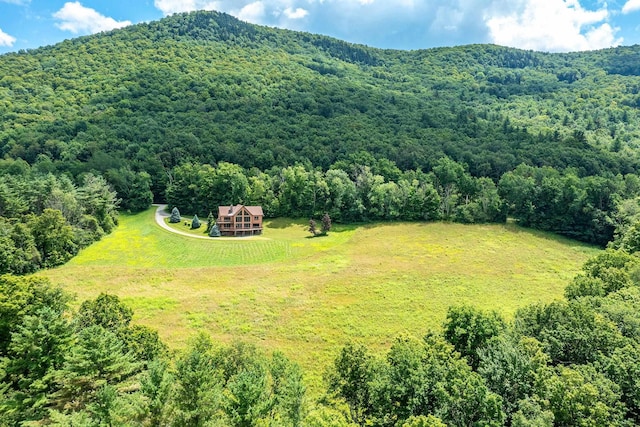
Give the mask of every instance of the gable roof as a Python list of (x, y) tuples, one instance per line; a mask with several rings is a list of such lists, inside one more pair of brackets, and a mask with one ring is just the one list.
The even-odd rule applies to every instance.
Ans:
[(234, 206), (219, 206), (219, 217), (232, 217), (236, 215), (244, 207), (251, 215), (256, 216), (264, 216), (263, 211), (261, 206), (246, 206), (239, 204)]

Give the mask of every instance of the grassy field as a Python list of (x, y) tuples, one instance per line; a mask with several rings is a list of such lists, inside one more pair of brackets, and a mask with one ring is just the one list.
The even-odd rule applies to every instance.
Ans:
[(177, 235), (155, 225), (153, 209), (137, 215), (122, 216), (117, 231), (83, 251), (65, 266), (39, 273), (77, 295), (79, 301), (97, 296), (101, 291), (116, 294), (135, 310), (135, 321), (158, 329), (164, 340), (175, 348), (180, 348), (196, 330), (207, 330), (217, 341), (226, 342), (237, 339), (256, 343), (267, 350), (279, 349), (305, 367), (312, 388), (319, 385), (322, 372), (346, 341), (356, 339), (382, 350), (397, 335), (405, 332), (419, 336), (441, 325), (448, 306), (465, 303), (497, 310), (508, 318), (521, 306), (537, 301), (550, 301), (561, 297), (565, 286), (587, 258), (597, 253), (597, 249), (551, 235), (524, 230), (513, 225), (468, 225), (435, 223), (402, 223), (337, 227), (326, 237), (310, 238), (305, 224), (282, 220), (267, 221), (263, 237), (232, 240), (198, 239)]

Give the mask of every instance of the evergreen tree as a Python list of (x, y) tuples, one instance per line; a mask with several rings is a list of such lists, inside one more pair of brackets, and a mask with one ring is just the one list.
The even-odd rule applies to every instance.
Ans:
[(58, 395), (58, 406), (79, 408), (96, 401), (98, 392), (105, 384), (117, 386), (134, 374), (139, 368), (138, 364), (134, 362), (132, 355), (124, 352), (124, 346), (121, 340), (114, 333), (100, 326), (94, 325), (81, 330), (77, 335), (78, 341), (71, 349), (61, 370), (56, 373), (61, 389)]
[(169, 221), (171, 223), (179, 223), (181, 222), (181, 218), (180, 213), (177, 207), (174, 207), (172, 210), (171, 215)]
[(221, 234), (217, 225), (218, 224), (214, 224), (211, 228), (208, 235), (211, 237), (220, 237), (221, 235)]
[[(32, 315), (25, 316), (23, 322), (12, 335), (7, 357), (0, 364), (0, 379), (7, 389), (7, 395), (0, 404), (0, 413), (13, 412), (18, 420), (22, 421), (42, 419), (46, 412), (46, 407), (50, 402), (50, 395), (56, 388), (54, 372), (62, 367), (64, 356), (71, 342), (71, 328), (67, 320), (63, 317), (63, 313), (50, 306), (45, 306)], [(4, 370), (4, 379), (2, 374)]]
[(215, 219), (211, 211), (210, 211), (208, 216), (207, 218), (207, 222), (206, 233), (208, 234), (211, 230), (215, 223)]
[(191, 229), (197, 229), (201, 227), (201, 223), (197, 215), (194, 215), (193, 219), (191, 223)]

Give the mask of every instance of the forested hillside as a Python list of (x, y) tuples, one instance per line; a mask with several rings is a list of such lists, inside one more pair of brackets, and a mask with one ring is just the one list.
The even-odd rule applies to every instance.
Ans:
[(50, 161), (54, 170), (76, 174), (86, 171), (146, 171), (152, 175), (156, 197), (161, 197), (167, 170), (185, 161), (214, 164), (221, 160), (263, 170), (304, 161), (325, 169), (354, 152), (364, 151), (391, 160), (404, 170), (420, 168), (427, 171), (443, 155), (467, 164), (472, 175), (497, 178), (524, 162), (534, 166), (575, 167), (581, 175), (634, 172), (637, 165), (638, 111), (640, 104), (640, 46), (573, 54), (546, 54), (492, 46), (471, 46), (406, 52), (378, 50), (319, 36), (248, 25), (222, 13), (198, 12), (102, 34), (70, 40), (54, 46), (0, 57), (0, 115), (0, 155), (36, 163)]
[[(571, 54), (549, 54), (485, 45), (412, 51), (381, 50), (347, 43), (327, 37), (251, 25), (219, 12), (197, 12), (67, 41), (58, 45), (0, 56), (0, 156), (5, 159), (0, 168), (3, 176), (19, 172), (23, 181), (46, 179), (47, 174), (68, 176), (72, 185), (80, 187), (86, 174), (103, 177), (117, 194), (113, 207), (134, 211), (146, 208), (152, 198), (205, 216), (219, 204), (261, 203), (269, 215), (310, 217), (330, 211), (341, 221), (445, 219), (466, 222), (504, 221), (510, 215), (521, 223), (603, 245), (638, 212), (631, 203), (638, 194), (640, 79), (640, 46)], [(26, 214), (40, 215), (45, 208), (56, 208), (54, 199), (17, 212), (3, 206), (1, 213), (8, 223), (26, 223)], [(29, 205), (19, 187), (12, 181), (0, 185), (4, 205)]]

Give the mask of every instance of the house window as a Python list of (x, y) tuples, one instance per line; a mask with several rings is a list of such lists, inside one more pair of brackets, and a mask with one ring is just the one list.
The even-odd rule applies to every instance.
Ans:
[(254, 228), (259, 228), (259, 224), (255, 223), (253, 225)]
[(250, 228), (250, 224), (249, 223), (245, 223), (244, 226), (245, 229), (249, 229)]
[(251, 222), (250, 221), (250, 217), (249, 216), (245, 216), (244, 218), (244, 222), (247, 223)]
[(254, 216), (254, 221), (258, 221), (259, 220), (259, 216)]
[(237, 229), (242, 227), (242, 224), (236, 224), (236, 227)]

